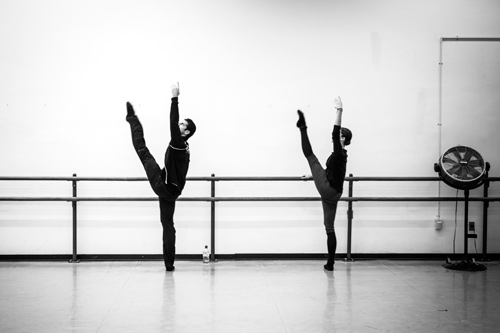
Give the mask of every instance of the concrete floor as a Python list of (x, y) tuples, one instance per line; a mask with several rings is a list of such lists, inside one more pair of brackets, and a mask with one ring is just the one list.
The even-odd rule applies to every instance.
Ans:
[(487, 271), (469, 272), (446, 270), (438, 261), (393, 261), (377, 260), (346, 263), (338, 261), (334, 272), (323, 271), (323, 261), (307, 260), (303, 261), (225, 261), (207, 264), (191, 261), (176, 261), (176, 272), (165, 272), (162, 261), (129, 261), (69, 263), (65, 262), (0, 262), (0, 332), (378, 332), (498, 332), (500, 325), (500, 266), (498, 262), (486, 263)]

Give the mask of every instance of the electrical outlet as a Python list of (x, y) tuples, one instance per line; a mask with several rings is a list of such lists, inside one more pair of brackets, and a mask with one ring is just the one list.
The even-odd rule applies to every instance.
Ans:
[(475, 230), (475, 222), (471, 221), (470, 223), (469, 221), (469, 231), (470, 231), (474, 232)]
[(441, 230), (442, 228), (443, 221), (439, 219), (437, 219), (434, 221), (435, 229), (436, 230)]

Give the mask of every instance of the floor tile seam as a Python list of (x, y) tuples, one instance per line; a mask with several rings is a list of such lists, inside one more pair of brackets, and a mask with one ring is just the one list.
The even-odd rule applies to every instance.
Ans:
[(265, 273), (264, 266), (262, 263), (262, 261), (258, 261), (258, 264), (259, 270), (263, 278), (266, 285), (266, 287), (270, 295), (273, 302), (275, 308), (279, 316), (282, 325), (285, 332), (288, 332), (286, 325), (281, 312), (278, 305), (275, 297), (270, 286)]
[(104, 323), (117, 302), (125, 287), (133, 274), (136, 270), (139, 265), (139, 261), (135, 261), (135, 265), (131, 268), (129, 273), (127, 277), (124, 282), (123, 282), (121, 287), (117, 293), (115, 298), (111, 303), (108, 309), (108, 310), (99, 324), (96, 332), (99, 332), (103, 326)]
[(412, 289), (418, 294), (422, 297), (426, 299), (436, 306), (439, 312), (440, 311), (447, 310), (448, 307), (432, 299), (426, 294), (411, 284), (405, 279), (395, 272), (387, 265), (383, 263), (379, 262), (384, 268), (392, 274), (399, 280), (406, 285)]

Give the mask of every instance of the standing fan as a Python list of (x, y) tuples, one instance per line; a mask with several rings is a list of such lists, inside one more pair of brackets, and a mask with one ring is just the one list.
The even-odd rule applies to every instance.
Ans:
[(463, 146), (457, 146), (449, 149), (443, 154), (439, 160), (439, 165), (435, 171), (440, 173), (440, 177), (447, 185), (460, 190), (468, 190), (477, 188), (484, 182), (486, 170), (485, 169), (485, 163), (481, 155), (475, 150), (471, 148)]
[(464, 190), (465, 201), (464, 206), (464, 251), (465, 259), (459, 263), (453, 264), (448, 261), (443, 267), (456, 270), (478, 271), (487, 270), (484, 265), (479, 264), (467, 257), (468, 251), (468, 238), (473, 238), (469, 236), (467, 229), (468, 219), (468, 206), (469, 190), (474, 189), (482, 185), (486, 179), (490, 167), (489, 163), (484, 161), (481, 155), (475, 150), (471, 148), (463, 146), (456, 146), (447, 150), (440, 158), (438, 163), (434, 164), (434, 170), (439, 173), (439, 176), (443, 182), (452, 187), (459, 190)]

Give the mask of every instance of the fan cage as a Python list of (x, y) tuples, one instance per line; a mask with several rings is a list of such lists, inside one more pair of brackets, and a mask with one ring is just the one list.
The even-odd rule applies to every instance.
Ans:
[(481, 155), (477, 151), (472, 148), (463, 146), (457, 146), (448, 149), (440, 158), (439, 163), (439, 167), (440, 175), (444, 182), (455, 188), (462, 189), (472, 189), (481, 185), (485, 177), (485, 163)]

